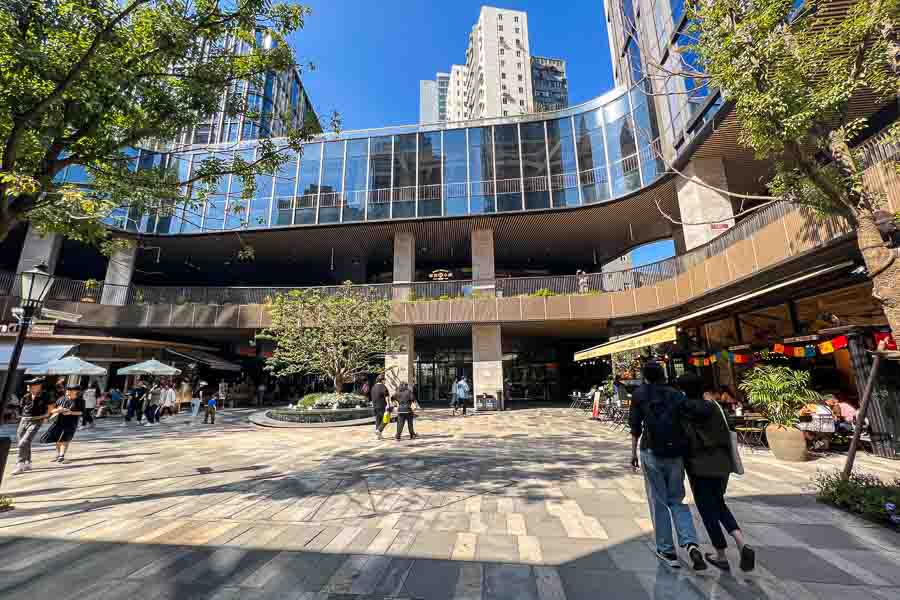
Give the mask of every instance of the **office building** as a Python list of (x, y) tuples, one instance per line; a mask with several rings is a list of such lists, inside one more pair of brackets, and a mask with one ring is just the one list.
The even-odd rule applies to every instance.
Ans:
[(423, 124), (441, 122), (448, 120), (448, 88), (450, 81), (451, 75), (447, 73), (436, 73), (436, 80), (424, 80), (420, 81), (420, 97), (419, 122)]
[(568, 82), (566, 74), (566, 62), (562, 59), (537, 56), (531, 56), (532, 79), (534, 98), (534, 107), (536, 112), (545, 112), (559, 110), (568, 106)]

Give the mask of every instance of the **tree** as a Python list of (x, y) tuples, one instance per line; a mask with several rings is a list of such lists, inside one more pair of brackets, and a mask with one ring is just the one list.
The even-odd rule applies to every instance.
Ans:
[(688, 34), (695, 40), (688, 50), (696, 54), (701, 73), (690, 73), (691, 77), (703, 76), (733, 105), (740, 131), (739, 142), (775, 164), (775, 175), (769, 186), (773, 195), (814, 209), (824, 215), (839, 215), (857, 230), (858, 244), (873, 285), (873, 295), (881, 305), (896, 339), (900, 339), (900, 259), (881, 238), (877, 222), (885, 198), (863, 184), (861, 158), (850, 147), (868, 123), (850, 104), (855, 99), (894, 100), (900, 90), (900, 48), (898, 23), (900, 0), (861, 0), (842, 12), (826, 1), (808, 1), (798, 10), (795, 0), (696, 0), (690, 9)]
[[(271, 173), (320, 129), (315, 118), (288, 130), (281, 141), (260, 140), (256, 157), (206, 158), (188, 178), (173, 165), (137, 170), (134, 149), (140, 147), (177, 151), (178, 147), (167, 141), (176, 139), (177, 134), (221, 111), (232, 121), (261, 119), (256, 94), (242, 94), (244, 80), (256, 90), (263, 89), (265, 74), (295, 67), (294, 56), (284, 37), (302, 27), (310, 9), (300, 5), (260, 0), (10, 0), (0, 4), (0, 242), (20, 221), (30, 221), (41, 230), (61, 232), (67, 237), (103, 245), (110, 235), (101, 221), (119, 207), (131, 206), (132, 215), (160, 209), (162, 214), (183, 207), (186, 218), (199, 214), (208, 194), (224, 175), (234, 174), (243, 180), (242, 196), (226, 209), (237, 214), (255, 190), (255, 175)], [(59, 184), (60, 175), (67, 166), (83, 167), (91, 181), (89, 189)], [(273, 37), (275, 44), (261, 44), (261, 30)]]
[(335, 392), (340, 392), (344, 384), (353, 381), (357, 376), (385, 372), (385, 357), (400, 350), (400, 340), (389, 335), (391, 320), (391, 302), (375, 296), (373, 288), (359, 288), (345, 285), (332, 295), (317, 289), (297, 290), (275, 296), (267, 305), (273, 323), (260, 334), (259, 338), (272, 340), (277, 344), (272, 357), (266, 360), (266, 369), (278, 376), (301, 374), (323, 375), (333, 380)]

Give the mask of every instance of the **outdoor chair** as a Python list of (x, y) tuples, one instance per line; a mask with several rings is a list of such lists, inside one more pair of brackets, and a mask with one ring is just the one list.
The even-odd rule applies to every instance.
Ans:
[(735, 428), (739, 448), (743, 447), (749, 449), (752, 454), (757, 449), (761, 450), (765, 449), (765, 444), (763, 439), (765, 432), (764, 427), (748, 426), (740, 426)]

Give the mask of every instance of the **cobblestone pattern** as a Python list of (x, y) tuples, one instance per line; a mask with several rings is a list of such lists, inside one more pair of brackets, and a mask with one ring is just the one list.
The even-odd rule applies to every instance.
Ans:
[[(748, 474), (730, 481), (730, 505), (760, 557), (755, 573), (742, 574), (730, 549), (734, 569), (730, 575), (712, 568), (699, 574), (663, 567), (652, 554), (651, 527), (641, 476), (628, 468), (629, 436), (566, 409), (532, 409), (462, 418), (431, 409), (417, 421), (418, 440), (375, 440), (371, 426), (333, 430), (272, 430), (249, 425), (246, 411), (223, 411), (216, 426), (204, 426), (179, 415), (154, 428), (123, 425), (120, 419), (101, 420), (97, 429), (78, 432), (65, 465), (51, 465), (52, 447), (36, 446), (34, 471), (10, 478), (15, 456), (11, 456), (2, 491), (13, 498), (17, 510), (0, 515), (0, 597), (39, 599), (288, 598), (299, 599), (374, 598), (569, 600), (608, 598), (699, 599), (897, 599), (900, 582), (900, 536), (816, 503), (806, 487), (817, 469), (839, 467), (840, 456), (802, 464), (780, 463), (767, 454), (744, 455)], [(863, 455), (858, 467), (888, 478), (900, 476), (900, 465)]]

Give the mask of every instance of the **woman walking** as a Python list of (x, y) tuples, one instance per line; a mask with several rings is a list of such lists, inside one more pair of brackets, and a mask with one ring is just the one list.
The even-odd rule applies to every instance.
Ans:
[(707, 410), (696, 410), (690, 415), (691, 447), (685, 466), (697, 508), (716, 553), (705, 555), (707, 562), (722, 570), (731, 570), (726, 554), (727, 543), (723, 530), (734, 539), (740, 554), (740, 568), (744, 571), (752, 571), (755, 567), (755, 552), (746, 542), (741, 529), (724, 500), (730, 475), (734, 467), (732, 459), (731, 436), (724, 412), (713, 394), (704, 394), (702, 402)]
[(84, 398), (85, 406), (81, 424), (85, 428), (93, 428), (95, 425), (94, 416), (94, 412), (97, 407), (98, 401), (101, 395), (99, 385), (95, 382), (86, 389), (83, 394)]
[(66, 453), (78, 427), (80, 418), (85, 411), (85, 402), (79, 385), (70, 385), (65, 388), (65, 395), (57, 400), (56, 407), (51, 412), (51, 419), (56, 420), (42, 437), (41, 442), (56, 444), (57, 456), (53, 462), (64, 463)]
[(414, 439), (418, 437), (414, 429), (415, 412), (418, 406), (414, 394), (406, 382), (401, 382), (393, 399), (393, 404), (397, 410), (397, 421), (396, 440), (400, 441), (404, 426), (408, 422), (409, 435), (410, 439)]

